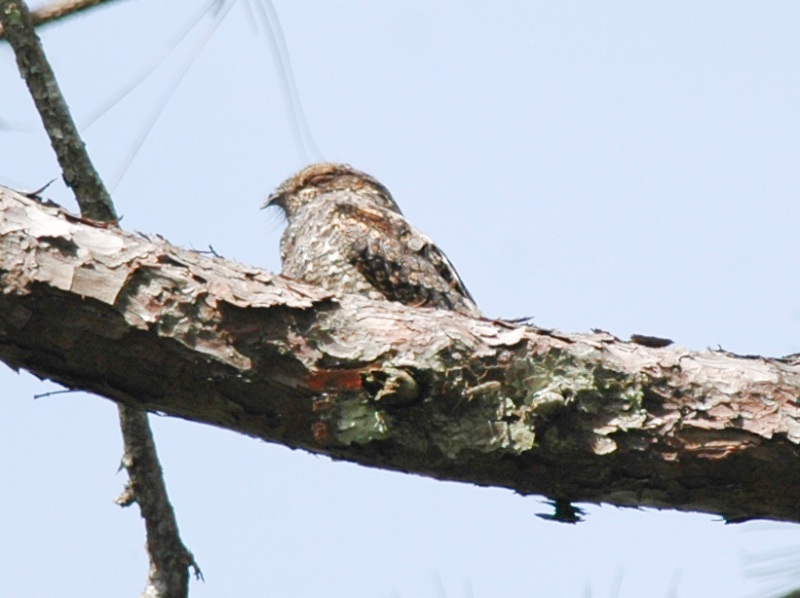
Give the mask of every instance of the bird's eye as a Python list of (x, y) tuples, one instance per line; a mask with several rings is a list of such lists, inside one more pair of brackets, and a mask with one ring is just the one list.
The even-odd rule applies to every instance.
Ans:
[(311, 186), (315, 186), (320, 187), (325, 185), (330, 182), (333, 178), (333, 174), (317, 174), (312, 176), (306, 181), (306, 185)]

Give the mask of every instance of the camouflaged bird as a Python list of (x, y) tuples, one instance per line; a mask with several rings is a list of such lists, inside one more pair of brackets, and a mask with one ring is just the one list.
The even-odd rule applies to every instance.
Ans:
[(263, 206), (279, 206), (287, 217), (288, 225), (281, 239), (282, 274), (340, 293), (358, 293), (374, 299), (385, 299), (411, 306), (439, 308), (478, 318), (482, 315), (454, 268), (442, 251), (426, 236), (408, 223), (386, 187), (372, 177), (345, 164), (320, 163), (308, 166), (281, 184)]

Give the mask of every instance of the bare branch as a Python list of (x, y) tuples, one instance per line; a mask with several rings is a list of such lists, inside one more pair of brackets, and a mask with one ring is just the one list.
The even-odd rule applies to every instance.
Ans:
[[(31, 21), (34, 26), (45, 25), (69, 16), (75, 15), (85, 10), (93, 8), (99, 5), (109, 3), (114, 0), (57, 0), (46, 5), (34, 10), (30, 11)], [(0, 39), (5, 38), (5, 30), (4, 26), (0, 25)]]
[(714, 512), (733, 522), (755, 518), (800, 521), (800, 472), (796, 466), (800, 427), (800, 366), (797, 358), (738, 357), (721, 351), (694, 352), (674, 345), (658, 348), (620, 341), (608, 333), (566, 334), (349, 296), (342, 297), (256, 269), (174, 247), (161, 239), (143, 237), (89, 223), (6, 190), (0, 194), (0, 358), (9, 365), (140, 408), (219, 426), (270, 441), (372, 466), (548, 496), (567, 513), (569, 501)]
[[(138, 503), (146, 526), (147, 550), (151, 557), (151, 567), (147, 587), (141, 596), (151, 597), (178, 598), (188, 596), (189, 567), (193, 568), (197, 578), (202, 580), (202, 575), (191, 553), (181, 541), (173, 508), (169, 502), (163, 482), (163, 473), (157, 455), (146, 412), (123, 405), (119, 405), (124, 444), (123, 464), (129, 474), (129, 484), (124, 493), (126, 500), (117, 501), (124, 506), (130, 504), (131, 499)], [(153, 484), (150, 479), (154, 474), (162, 482)]]

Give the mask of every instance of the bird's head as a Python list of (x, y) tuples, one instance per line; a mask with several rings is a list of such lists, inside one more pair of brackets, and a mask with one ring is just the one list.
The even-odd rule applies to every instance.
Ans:
[(345, 164), (327, 163), (317, 163), (306, 167), (282, 183), (265, 201), (261, 208), (279, 206), (290, 220), (298, 210), (324, 194), (340, 191), (352, 192), (366, 197), (387, 209), (400, 213), (400, 210), (386, 187), (369, 175)]

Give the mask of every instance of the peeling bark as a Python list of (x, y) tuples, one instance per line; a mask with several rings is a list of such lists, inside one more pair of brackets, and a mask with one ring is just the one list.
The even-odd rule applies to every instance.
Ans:
[(676, 346), (656, 347), (621, 341), (607, 333), (567, 334), (350, 296), (340, 296), (254, 268), (174, 247), (161, 238), (136, 235), (88, 221), (0, 187), (0, 358), (11, 366), (136, 407), (215, 425), (273, 442), (371, 466), (543, 495), (556, 500), (714, 512), (733, 522), (755, 518), (800, 521), (800, 472), (795, 462), (800, 434), (797, 399), (800, 392), (798, 358), (739, 357), (722, 351), (695, 352)]

